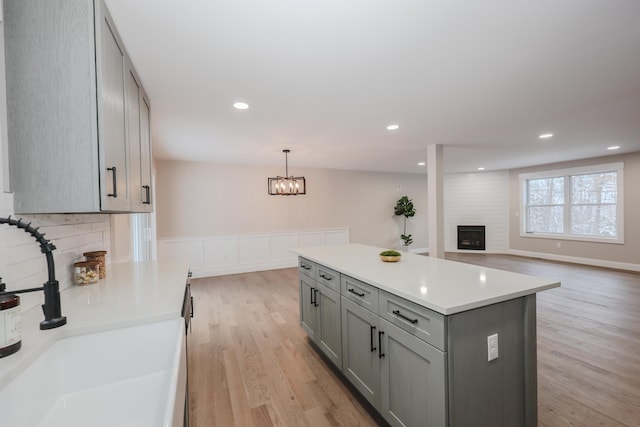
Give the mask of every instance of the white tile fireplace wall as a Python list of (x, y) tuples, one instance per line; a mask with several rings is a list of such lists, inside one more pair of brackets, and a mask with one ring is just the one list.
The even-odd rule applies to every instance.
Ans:
[(444, 179), (445, 241), (445, 251), (457, 251), (457, 225), (486, 225), (486, 252), (499, 253), (507, 253), (509, 249), (509, 175), (508, 171), (473, 173), (463, 174), (447, 174)]
[[(56, 278), (59, 282), (61, 290), (70, 287), (73, 282), (72, 267), (73, 263), (83, 259), (83, 252), (95, 250), (110, 250), (110, 223), (108, 214), (13, 215), (12, 194), (0, 192), (0, 216), (5, 217), (9, 215), (20, 218), (36, 227), (40, 227), (39, 231), (46, 234), (46, 238), (52, 241), (57, 249), (53, 252), (56, 268)], [(41, 286), (47, 279), (47, 264), (39, 246), (32, 237), (22, 230), (2, 224), (0, 228), (0, 276), (7, 285), (7, 290), (13, 290)], [(21, 306), (24, 311), (43, 302), (42, 292), (34, 292), (21, 295)]]

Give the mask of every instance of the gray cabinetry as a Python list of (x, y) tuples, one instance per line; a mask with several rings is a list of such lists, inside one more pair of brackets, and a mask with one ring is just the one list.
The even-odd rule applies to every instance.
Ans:
[(343, 352), (343, 373), (358, 390), (385, 418), (392, 426), (445, 426), (447, 417), (445, 360), (446, 354), (413, 335), (386, 321), (376, 314), (342, 296)]
[(148, 101), (132, 64), (129, 61), (127, 76), (127, 123), (129, 147), (129, 169), (131, 196), (131, 210), (135, 212), (151, 212), (151, 155), (149, 119), (150, 110)]
[(151, 138), (150, 103), (142, 88), (140, 94), (140, 136), (141, 140), (140, 145), (140, 156), (141, 192), (142, 206), (140, 211), (145, 212), (150, 212), (153, 210), (152, 193), (152, 153)]
[(310, 339), (315, 340), (317, 318), (316, 307), (317, 289), (315, 288), (315, 284), (313, 280), (301, 275), (300, 278), (300, 293), (299, 297), (300, 311), (300, 323), (302, 328), (306, 332)]
[(317, 297), (317, 329), (315, 338), (315, 342), (325, 354), (338, 368), (342, 368), (342, 356), (340, 298), (338, 293), (326, 288), (321, 285)]
[(381, 370), (381, 394), (382, 400), (379, 410), (388, 422), (393, 426), (424, 426), (435, 427), (447, 425), (447, 413), (445, 360), (446, 354), (411, 334), (386, 321), (381, 318), (379, 331), (382, 335), (380, 352)]
[[(309, 337), (338, 368), (342, 369), (342, 346), (340, 302), (340, 294), (328, 286), (339, 286), (339, 273), (333, 272), (335, 276), (326, 275), (331, 279), (328, 280), (318, 276), (322, 282), (310, 277), (313, 272), (322, 272), (315, 264), (305, 260), (299, 263), (300, 299), (300, 318), (301, 326)], [(326, 270), (321, 274), (325, 276)]]
[(100, 161), (101, 166), (102, 196), (101, 210), (118, 211), (128, 211), (130, 203), (129, 184), (126, 122), (127, 116), (127, 98), (128, 82), (125, 78), (125, 71), (127, 58), (124, 46), (117, 34), (114, 24), (103, 5), (101, 10), (96, 12), (96, 23), (98, 27), (96, 46), (98, 52), (96, 56), (97, 64), (98, 92), (98, 115), (99, 145), (102, 151)]
[(141, 191), (131, 185), (131, 142), (136, 143), (141, 157), (136, 159), (139, 168), (143, 168), (143, 152), (140, 144), (148, 144), (148, 113), (145, 120), (139, 101), (132, 102), (136, 84), (141, 91), (140, 81), (129, 80), (130, 60), (103, 0), (4, 0), (4, 16), (9, 148), (11, 189), (14, 193), (14, 210), (18, 213), (50, 213), (123, 212), (142, 211), (132, 204), (133, 197)]
[(380, 389), (380, 382), (381, 374), (379, 356), (379, 324), (380, 320), (378, 315), (342, 296), (342, 326), (343, 374), (373, 406), (379, 409), (381, 404)]

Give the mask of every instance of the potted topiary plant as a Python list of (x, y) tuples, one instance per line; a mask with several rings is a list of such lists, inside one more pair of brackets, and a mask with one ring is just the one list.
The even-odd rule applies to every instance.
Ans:
[(414, 216), (416, 212), (415, 211), (414, 206), (411, 199), (410, 200), (407, 196), (403, 196), (398, 200), (394, 211), (396, 216), (404, 216), (404, 223), (403, 234), (401, 234), (401, 238), (403, 241), (403, 246), (407, 249), (409, 245), (413, 242), (412, 235), (407, 233), (406, 229), (407, 223), (407, 219)]

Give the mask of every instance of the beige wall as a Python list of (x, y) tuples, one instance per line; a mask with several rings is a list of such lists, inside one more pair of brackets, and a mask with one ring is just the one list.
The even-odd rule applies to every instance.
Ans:
[[(510, 249), (518, 251), (526, 251), (565, 256), (609, 261), (623, 263), (640, 264), (640, 192), (638, 188), (640, 184), (640, 152), (630, 154), (600, 157), (578, 161), (559, 163), (520, 169), (510, 171)], [(519, 174), (549, 170), (610, 163), (624, 162), (624, 224), (625, 244), (615, 244), (573, 241), (569, 240), (524, 237), (520, 237), (520, 201)], [(557, 241), (561, 244), (561, 248), (557, 248)]]
[(294, 167), (293, 172), (306, 178), (307, 194), (303, 196), (268, 196), (267, 191), (267, 177), (275, 176), (283, 172), (281, 167), (171, 161), (156, 161), (156, 201), (158, 238), (181, 238), (340, 227), (350, 227), (350, 241), (384, 247), (396, 247), (400, 244), (401, 220), (393, 215), (393, 209), (400, 196), (407, 195), (413, 200), (418, 214), (409, 220), (408, 230), (414, 237), (412, 248), (425, 248), (427, 244), (427, 196), (426, 175), (350, 171)]

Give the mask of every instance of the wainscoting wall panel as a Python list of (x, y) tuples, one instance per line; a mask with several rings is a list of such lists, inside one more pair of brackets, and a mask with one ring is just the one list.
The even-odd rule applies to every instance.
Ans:
[(297, 256), (290, 249), (297, 247), (323, 246), (349, 243), (349, 228), (332, 228), (326, 229), (265, 233), (178, 239), (158, 239), (158, 257), (159, 261), (178, 258), (188, 260), (194, 277), (209, 277), (222, 275), (293, 267), (297, 265)]

